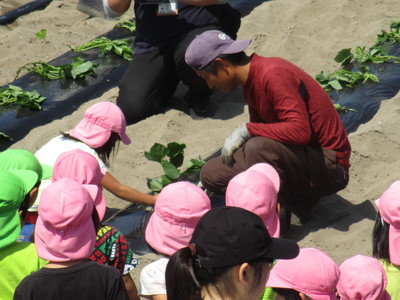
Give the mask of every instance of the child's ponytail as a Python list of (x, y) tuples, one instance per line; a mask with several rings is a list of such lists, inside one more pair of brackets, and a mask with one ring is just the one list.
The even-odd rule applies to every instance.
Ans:
[(192, 252), (189, 246), (177, 251), (171, 256), (166, 269), (166, 280), (167, 300), (191, 300), (200, 299), (200, 289), (198, 280), (196, 278), (192, 265), (193, 260), (192, 257)]
[(372, 238), (373, 246), (373, 257), (377, 258), (378, 259), (384, 259), (390, 261), (389, 248), (389, 227), (390, 225), (383, 220), (379, 212), (378, 211), (376, 218), (373, 230)]

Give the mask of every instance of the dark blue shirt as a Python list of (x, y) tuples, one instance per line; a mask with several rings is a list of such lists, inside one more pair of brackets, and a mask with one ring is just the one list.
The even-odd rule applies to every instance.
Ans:
[(177, 2), (179, 14), (178, 15), (166, 16), (156, 16), (158, 5), (156, 4), (135, 4), (136, 29), (135, 48), (135, 53), (143, 53), (152, 51), (157, 49), (161, 49), (167, 46), (176, 39), (195, 28), (212, 25), (219, 26), (220, 22), (217, 17), (217, 10), (222, 9), (224, 5), (214, 5), (205, 7), (188, 5)]

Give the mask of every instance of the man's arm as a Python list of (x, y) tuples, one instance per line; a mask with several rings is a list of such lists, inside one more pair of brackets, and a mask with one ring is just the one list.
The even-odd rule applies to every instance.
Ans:
[[(251, 116), (254, 115), (251, 119), (250, 123), (246, 123), (248, 131), (251, 136), (262, 136), (270, 138), (283, 143), (295, 145), (305, 145), (309, 143), (311, 138), (311, 131), (310, 116), (306, 106), (298, 90), (299, 80), (286, 72), (278, 72), (275, 76), (268, 79), (268, 84), (265, 93), (265, 103), (259, 102), (258, 107), (259, 112), (249, 110)], [(265, 119), (262, 121), (259, 119)]]
[(129, 9), (131, 2), (131, 0), (103, 0), (103, 3), (106, 14), (111, 17), (115, 17), (124, 13)]

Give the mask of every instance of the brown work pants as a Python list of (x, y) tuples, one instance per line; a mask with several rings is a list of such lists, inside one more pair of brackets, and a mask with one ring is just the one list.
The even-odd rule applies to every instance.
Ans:
[(281, 204), (296, 205), (302, 204), (293, 202), (303, 201), (316, 203), (320, 197), (332, 194), (346, 187), (348, 183), (348, 169), (337, 163), (335, 150), (323, 149), (321, 147), (292, 145), (284, 144), (265, 137), (252, 137), (245, 144), (234, 153), (235, 164), (231, 167), (223, 164), (220, 156), (210, 160), (203, 166), (200, 176), (202, 184), (210, 191), (219, 194), (224, 194), (229, 181), (237, 174), (244, 171), (251, 166), (257, 163), (264, 162), (273, 166), (280, 176), (281, 184), (278, 200)]

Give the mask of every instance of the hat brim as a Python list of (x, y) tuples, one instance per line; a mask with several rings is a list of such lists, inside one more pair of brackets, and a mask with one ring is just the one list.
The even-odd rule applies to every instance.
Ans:
[(272, 244), (272, 245), (267, 254), (269, 258), (278, 259), (292, 259), (298, 256), (300, 250), (299, 247), (296, 242), (295, 242), (291, 240), (279, 238), (271, 238)]
[(244, 51), (248, 47), (251, 42), (251, 40), (235, 40), (226, 48), (220, 53), (223, 54), (233, 54), (238, 53)]
[(119, 133), (120, 138), (122, 142), (126, 145), (127, 145), (131, 144), (131, 140), (127, 135), (126, 133)]
[(18, 238), (21, 230), (21, 222), (19, 214), (17, 209), (15, 210), (11, 210), (1, 214), (0, 219), (0, 250), (10, 245), (15, 242)]
[(35, 227), (35, 245), (38, 256), (43, 259), (56, 262), (63, 262), (89, 258), (92, 252), (93, 252), (96, 240), (96, 234), (92, 218), (87, 218), (85, 222), (78, 227), (64, 232), (52, 230), (46, 227), (39, 215)]
[(276, 211), (270, 217), (265, 220), (263, 218), (263, 221), (269, 233), (272, 238), (278, 238), (280, 235), (280, 224), (279, 217)]
[(102, 221), (104, 217), (106, 210), (106, 204), (104, 196), (102, 191), (100, 187), (98, 187), (97, 190), (94, 201), (94, 205), (98, 214), (100, 221)]
[(51, 177), (53, 172), (53, 168), (50, 166), (45, 164), (41, 164), (42, 169), (42, 173), (41, 180), (47, 179)]

